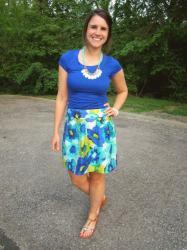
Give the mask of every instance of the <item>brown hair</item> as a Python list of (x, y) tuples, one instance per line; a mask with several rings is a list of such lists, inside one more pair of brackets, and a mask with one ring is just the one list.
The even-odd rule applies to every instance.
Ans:
[(83, 40), (85, 44), (86, 40), (86, 34), (88, 26), (88, 24), (92, 17), (97, 15), (103, 18), (106, 22), (108, 26), (109, 30), (107, 39), (105, 43), (104, 44), (106, 47), (107, 45), (107, 50), (110, 50), (111, 46), (112, 38), (111, 40), (112, 26), (112, 19), (109, 13), (106, 11), (102, 9), (96, 9), (92, 11), (88, 16), (85, 21), (84, 27), (83, 30)]

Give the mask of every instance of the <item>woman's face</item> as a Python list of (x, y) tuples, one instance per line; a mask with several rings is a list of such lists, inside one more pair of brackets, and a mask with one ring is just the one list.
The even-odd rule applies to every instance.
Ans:
[(86, 43), (95, 48), (99, 48), (103, 46), (103, 45), (106, 41), (108, 36), (109, 28), (105, 20), (101, 17), (97, 15), (94, 15), (90, 20), (88, 24), (86, 35)]

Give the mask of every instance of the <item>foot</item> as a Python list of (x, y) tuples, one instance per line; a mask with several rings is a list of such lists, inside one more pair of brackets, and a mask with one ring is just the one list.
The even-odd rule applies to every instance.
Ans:
[(107, 200), (106, 194), (105, 196), (104, 194), (103, 200), (102, 200), (100, 208), (98, 209), (96, 218), (92, 219), (93, 218), (88, 218), (85, 224), (81, 230), (80, 235), (81, 238), (88, 238), (92, 236), (95, 230), (97, 222), (98, 222), (99, 213), (101, 208), (106, 204)]
[(97, 215), (94, 219), (90, 218), (88, 218), (85, 224), (81, 230), (80, 235), (81, 238), (90, 238), (94, 233), (96, 226), (96, 225), (98, 221), (98, 217)]

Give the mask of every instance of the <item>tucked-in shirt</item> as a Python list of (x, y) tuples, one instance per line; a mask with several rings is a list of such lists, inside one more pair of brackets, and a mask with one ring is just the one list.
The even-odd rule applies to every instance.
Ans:
[[(108, 102), (107, 95), (107, 91), (110, 84), (110, 80), (116, 73), (122, 69), (121, 65), (116, 59), (111, 56), (104, 54), (102, 60), (100, 64), (100, 68), (102, 71), (101, 77), (94, 79), (88, 79), (83, 75), (81, 71), (85, 66), (79, 62), (78, 55), (80, 50), (78, 49), (76, 50), (70, 50), (62, 54), (59, 60), (59, 64), (68, 74), (67, 78), (68, 94), (68, 108), (79, 109), (97, 109), (104, 108), (104, 104)], [(96, 71), (98, 64), (93, 66), (87, 66), (88, 71), (92, 73)]]

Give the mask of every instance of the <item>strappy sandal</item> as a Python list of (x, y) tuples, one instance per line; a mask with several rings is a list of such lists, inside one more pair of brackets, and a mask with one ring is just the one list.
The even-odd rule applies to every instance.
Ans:
[[(86, 223), (87, 225), (82, 228), (80, 233), (80, 237), (85, 239), (86, 238), (90, 238), (94, 233), (96, 228), (97, 222), (98, 224), (98, 219), (99, 215), (94, 219), (92, 219), (88, 218), (88, 223)], [(90, 232), (88, 231), (92, 232), (87, 236), (81, 236), (81, 232)], [(89, 227), (89, 225), (93, 222), (95, 222), (95, 226), (93, 227)]]
[[(88, 218), (88, 222), (87, 225), (82, 228), (80, 233), (81, 235), (81, 232), (90, 231), (91, 231), (91, 235), (90, 233), (89, 236), (82, 236), (80, 235), (81, 238), (90, 238), (94, 233), (96, 228), (97, 222), (98, 224), (99, 215), (101, 208), (103, 208), (104, 205), (106, 205), (107, 201), (108, 200), (106, 196), (105, 196), (103, 200), (102, 201), (102, 202), (98, 211), (98, 214), (96, 218), (94, 219), (92, 219)], [(89, 227), (89, 225), (93, 222), (95, 222), (95, 226), (93, 227)]]

